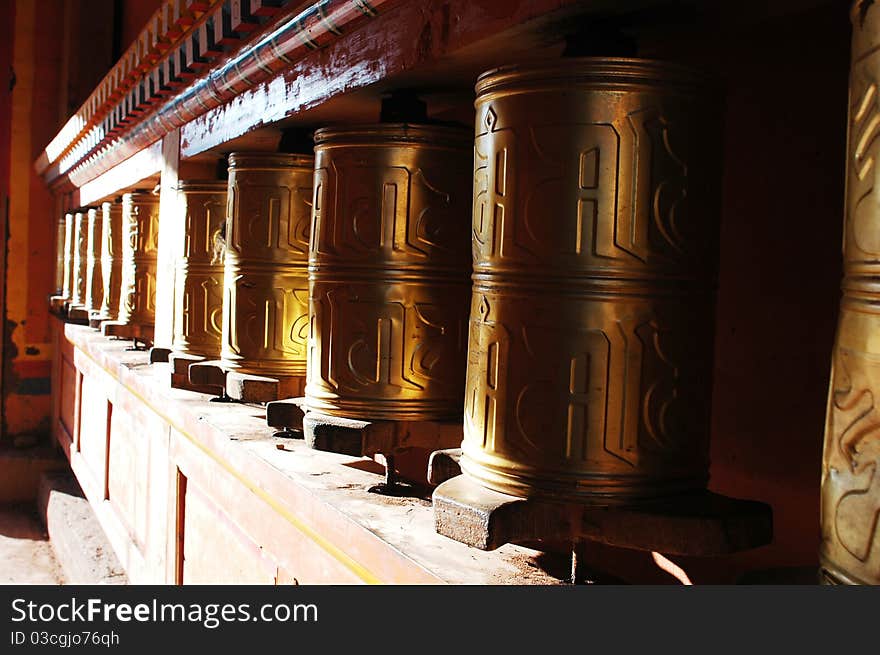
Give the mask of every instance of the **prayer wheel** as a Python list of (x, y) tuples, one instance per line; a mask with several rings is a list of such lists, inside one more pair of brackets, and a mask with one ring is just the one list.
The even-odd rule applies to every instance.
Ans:
[(139, 191), (124, 194), (122, 202), (122, 265), (121, 290), (118, 323), (138, 329), (131, 336), (151, 339), (155, 318), (156, 280), (159, 209), (159, 195)]
[(123, 236), (122, 229), (122, 202), (118, 200), (113, 202), (103, 202), (102, 207), (103, 218), (102, 227), (101, 250), (103, 295), (103, 299), (100, 311), (100, 318), (107, 320), (114, 320), (118, 317), (121, 293), (122, 263)]
[(224, 299), (222, 314), (221, 364), (228, 371), (275, 378), (301, 378), (305, 376), (308, 327), (308, 287), (307, 268), (313, 169), (313, 157), (305, 155), (274, 153), (232, 153), (229, 158), (228, 199), (225, 234)]
[(99, 311), (103, 301), (103, 284), (101, 250), (101, 238), (103, 230), (103, 211), (96, 208), (89, 208), (87, 215), (87, 246), (86, 269), (86, 290), (84, 304), (86, 310), (91, 315)]
[(56, 242), (55, 292), (49, 297), (50, 310), (57, 314), (62, 315), (66, 304), (70, 298), (70, 275), (72, 271), (72, 215), (66, 213), (61, 215), (57, 223)]
[(55, 284), (54, 297), (62, 297), (64, 293), (65, 281), (65, 266), (67, 238), (67, 214), (63, 214), (57, 221), (56, 232), (56, 256), (55, 279)]
[(309, 271), (310, 299), (309, 361), (305, 403), (310, 411), (354, 419), (404, 421), (460, 419), (462, 413), (467, 340), (466, 333), (471, 268), (469, 222), (472, 146), (469, 131), (455, 127), (391, 123), (375, 125), (320, 129), (315, 134), (315, 195)]
[(181, 254), (177, 261), (175, 275), (175, 308), (173, 316), (173, 337), (172, 348), (174, 352), (215, 358), (220, 356), (221, 344), (224, 271), (222, 257), (222, 237), (226, 219), (227, 185), (226, 181), (181, 181), (178, 186), (180, 198), (180, 209), (185, 217), (185, 235)]
[(75, 247), (74, 234), (74, 215), (67, 212), (64, 216), (64, 232), (63, 277), (62, 296), (67, 300), (71, 299), (73, 291), (73, 255)]
[(719, 143), (714, 94), (702, 75), (659, 61), (589, 57), (530, 67), (508, 67), (486, 72), (477, 81), (473, 206), (473, 288), (470, 315), (462, 470), (483, 487), (520, 497), (586, 504), (611, 504), (704, 488), (707, 480), (718, 228)]
[(86, 269), (88, 254), (87, 214), (83, 211), (79, 211), (74, 214), (71, 291), (70, 310), (84, 312), (87, 287), (87, 276)]
[(875, 402), (880, 395), (880, 311), (880, 197), (875, 193), (880, 149), (876, 136), (880, 113), (877, 98), (880, 75), (880, 7), (857, 2), (852, 13), (853, 33), (852, 42), (845, 211), (843, 226), (843, 276), (841, 305), (832, 362), (826, 421), (821, 483), (821, 534), (820, 557), (824, 582), (835, 584), (880, 584), (880, 532), (877, 528), (880, 515), (880, 410)]

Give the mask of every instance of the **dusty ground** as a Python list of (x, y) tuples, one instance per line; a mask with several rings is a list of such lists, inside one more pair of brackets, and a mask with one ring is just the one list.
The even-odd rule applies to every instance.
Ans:
[(0, 506), (0, 584), (58, 584), (62, 582), (60, 570), (45, 532), (32, 509), (26, 506)]

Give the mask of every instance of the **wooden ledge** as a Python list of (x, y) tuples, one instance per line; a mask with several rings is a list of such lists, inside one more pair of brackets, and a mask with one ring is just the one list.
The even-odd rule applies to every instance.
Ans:
[[(187, 475), (190, 487), (223, 504), (237, 526), (248, 533), (263, 557), (273, 556), (295, 575), (299, 582), (463, 583), (470, 584), (558, 584), (561, 580), (539, 568), (540, 552), (510, 544), (492, 552), (480, 552), (435, 533), (431, 506), (423, 497), (384, 497), (366, 491), (383, 480), (384, 471), (373, 460), (313, 450), (300, 441), (273, 437), (274, 430), (265, 424), (265, 411), (250, 405), (212, 403), (207, 395), (170, 388), (167, 364), (149, 365), (149, 353), (126, 350), (127, 343), (113, 340), (83, 326), (64, 325), (64, 336), (72, 344), (74, 362), (88, 386), (100, 382), (113, 403), (113, 420), (129, 415), (168, 425), (164, 437), (148, 429), (141, 439), (169, 439), (170, 467)], [(92, 505), (105, 506), (98, 484), (98, 497), (90, 496)], [(160, 473), (165, 465), (154, 460), (149, 470)]]

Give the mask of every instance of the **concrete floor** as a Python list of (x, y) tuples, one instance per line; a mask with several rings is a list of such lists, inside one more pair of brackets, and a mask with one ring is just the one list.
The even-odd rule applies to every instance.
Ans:
[(0, 584), (62, 584), (61, 572), (46, 534), (32, 508), (28, 506), (0, 506)]

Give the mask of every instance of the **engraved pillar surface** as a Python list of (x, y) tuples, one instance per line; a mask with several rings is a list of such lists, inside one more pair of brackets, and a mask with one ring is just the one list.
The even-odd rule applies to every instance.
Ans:
[(55, 287), (53, 295), (63, 297), (65, 284), (65, 269), (66, 243), (66, 215), (61, 215), (57, 221), (56, 232), (56, 255), (55, 278)]
[(847, 182), (843, 249), (844, 265), (843, 294), (832, 364), (823, 454), (821, 504), (822, 537), (820, 555), (827, 582), (880, 584), (880, 430), (880, 409), (876, 406), (880, 392), (880, 220), (880, 208), (876, 189), (880, 106), (878, 87), (880, 83), (880, 6), (857, 2), (853, 9), (853, 35), (848, 134)]
[(153, 326), (155, 320), (156, 272), (159, 208), (159, 197), (149, 193), (136, 192), (123, 195), (122, 206), (122, 270), (119, 315), (118, 320), (125, 325)]
[(100, 308), (103, 301), (103, 285), (101, 251), (101, 237), (103, 230), (103, 211), (98, 208), (89, 208), (87, 216), (87, 247), (86, 270), (86, 293), (84, 303), (85, 309), (90, 312), (97, 312)]
[(114, 320), (118, 317), (121, 293), (123, 235), (122, 226), (122, 201), (104, 202), (101, 207), (103, 216), (102, 227), (101, 249), (103, 298), (100, 313), (103, 318)]
[(549, 67), (500, 69), (481, 75), (477, 84), (473, 222), (474, 285), (471, 305), (462, 469), (486, 487), (520, 496), (603, 503), (701, 488), (707, 480), (717, 242), (718, 133), (714, 125), (715, 112), (701, 78), (688, 70), (648, 60), (587, 59), (561, 61)]
[(82, 307), (85, 302), (87, 285), (86, 270), (88, 251), (87, 220), (85, 213), (81, 211), (74, 214), (73, 242), (71, 306)]
[(313, 169), (313, 157), (304, 155), (265, 153), (232, 153), (229, 160), (228, 203), (225, 235), (226, 241), (221, 359), (226, 368), (244, 373), (274, 377), (305, 377), (308, 312), (308, 286), (307, 269)]
[(176, 352), (215, 358), (220, 357), (221, 347), (224, 270), (222, 256), (223, 233), (226, 219), (227, 185), (226, 181), (181, 181), (178, 186), (181, 198), (179, 206), (184, 215), (185, 234), (181, 255), (176, 263), (172, 349)]
[(445, 127), (388, 124), (382, 125), (320, 130), (316, 132), (315, 193), (309, 273), (310, 287), (309, 361), (306, 393), (308, 408), (350, 418), (401, 420), (434, 420), (461, 417), (467, 341), (466, 325), (470, 290), (470, 237), (468, 232), (471, 177), (472, 140), (467, 130)]
[(64, 298), (68, 299), (72, 298), (74, 282), (73, 281), (74, 274), (73, 261), (75, 247), (74, 230), (75, 220), (73, 214), (67, 212), (64, 216), (64, 248), (63, 271), (63, 289), (62, 294)]

